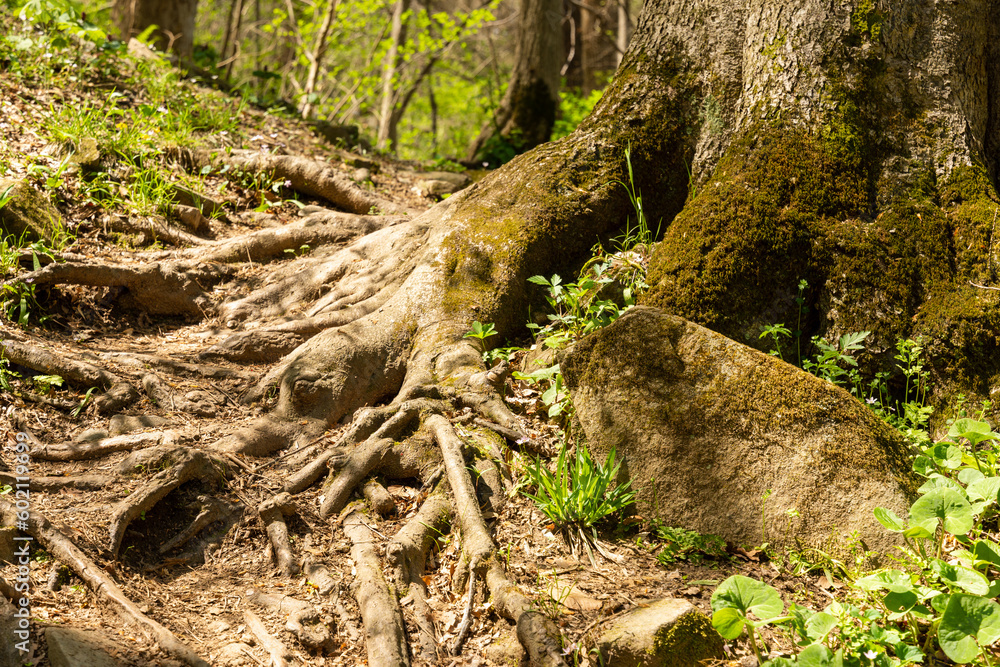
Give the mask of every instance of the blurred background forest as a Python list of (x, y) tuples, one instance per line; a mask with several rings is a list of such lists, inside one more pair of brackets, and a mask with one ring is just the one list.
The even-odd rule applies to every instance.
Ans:
[[(452, 161), (496, 166), (538, 142), (519, 142), (517, 133), (488, 138), (519, 58), (530, 71), (547, 70), (557, 77), (558, 101), (550, 137), (554, 139), (569, 133), (590, 110), (619, 63), (641, 3), (637, 0), (200, 0), (122, 0), (103, 4), (96, 0), (73, 6), (66, 0), (29, 0), (20, 10), (36, 18), (68, 13), (77, 25), (92, 26), (119, 40), (125, 30), (145, 42), (176, 53), (190, 70), (272, 112), (292, 113), (349, 135), (347, 142), (395, 154), (401, 159), (437, 161), (445, 168)], [(166, 10), (194, 15), (193, 41), (135, 16), (143, 11), (154, 20)], [(547, 43), (543, 51), (520, 48), (534, 40)]]

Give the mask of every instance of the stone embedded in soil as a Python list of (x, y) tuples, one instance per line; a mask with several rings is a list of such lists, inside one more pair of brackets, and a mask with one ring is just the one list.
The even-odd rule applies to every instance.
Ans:
[(609, 326), (581, 340), (563, 357), (561, 367), (582, 427), (595, 458), (603, 461), (613, 446), (621, 462), (621, 479), (631, 479), (640, 514), (667, 524), (721, 537), (738, 544), (798, 544), (831, 550), (839, 547), (830, 535), (845, 536), (856, 530), (869, 548), (887, 553), (897, 540), (874, 519), (873, 510), (880, 505), (904, 516), (916, 487), (910, 471), (909, 451), (901, 436), (846, 391), (782, 361), (658, 309), (637, 306)]
[(601, 664), (607, 667), (649, 667), (664, 665), (675, 667), (695, 667), (704, 661), (723, 658), (723, 640), (713, 628), (710, 620), (690, 603), (684, 600), (665, 598), (628, 612), (613, 623), (596, 641), (595, 646), (600, 653)]
[(19, 625), (19, 620), (15, 615), (18, 609), (0, 594), (0, 635), (3, 639), (0, 643), (0, 667), (22, 665), (25, 659), (31, 657), (31, 653), (21, 653), (16, 644), (22, 640), (14, 634)]
[(49, 661), (53, 667), (119, 667), (123, 664), (110, 654), (117, 651), (113, 643), (97, 633), (68, 627), (47, 627), (45, 631)]
[(121, 435), (148, 428), (159, 428), (170, 424), (170, 419), (156, 415), (136, 415), (132, 416), (122, 415), (116, 415), (110, 419), (108, 427), (108, 432), (113, 436)]
[(4, 237), (9, 236), (26, 241), (51, 240), (53, 232), (63, 227), (62, 216), (46, 195), (33, 188), (27, 180), (20, 181), (0, 179), (0, 198), (10, 198), (0, 210), (0, 229)]
[(14, 551), (15, 545), (14, 538), (18, 532), (16, 528), (12, 526), (10, 527), (0, 527), (0, 562), (9, 562), (14, 563)]

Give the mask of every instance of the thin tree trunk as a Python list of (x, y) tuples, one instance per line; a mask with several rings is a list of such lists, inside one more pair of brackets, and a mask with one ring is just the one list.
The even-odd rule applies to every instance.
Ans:
[(231, 82), (234, 65), (240, 51), (240, 33), (242, 26), (242, 21), (245, 5), (245, 0), (235, 0), (235, 26), (233, 30), (233, 53), (226, 65), (225, 74), (226, 83)]
[(338, 0), (329, 0), (322, 21), (321, 29), (317, 34), (311, 54), (308, 54), (310, 65), (302, 95), (303, 102), (300, 108), (302, 117), (306, 119), (310, 117), (313, 107), (312, 96), (315, 90), (318, 75), (322, 59), (326, 49), (326, 42), (338, 2)]
[(400, 57), (400, 49), (406, 38), (406, 28), (404, 17), (410, 7), (410, 0), (397, 0), (395, 4), (391, 23), (390, 44), (384, 63), (382, 82), (379, 126), (376, 147), (381, 150), (396, 150), (396, 116), (395, 111), (397, 96), (396, 88)]
[(630, 24), (628, 0), (618, 0), (617, 13), (618, 24), (616, 38), (616, 45), (617, 49), (616, 60), (616, 67), (620, 65), (627, 49), (630, 36)]

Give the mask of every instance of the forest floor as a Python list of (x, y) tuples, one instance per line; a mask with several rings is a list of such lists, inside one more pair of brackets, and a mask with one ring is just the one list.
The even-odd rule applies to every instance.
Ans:
[[(351, 587), (357, 571), (341, 523), (318, 515), (324, 488), (318, 483), (297, 494), (287, 525), (294, 554), (328, 570), (326, 585), (305, 574), (286, 576), (277, 566), (258, 508), (319, 452), (337, 442), (349, 425), (350, 416), (315, 440), (264, 458), (232, 454), (225, 484), (199, 477), (182, 483), (127, 525), (116, 557), (108, 538), (118, 505), (170, 465), (124, 448), (81, 460), (30, 460), (31, 510), (48, 518), (145, 613), (214, 665), (268, 665), (270, 656), (247, 626), (245, 612), (253, 609), (301, 665), (354, 665), (366, 662), (364, 633)], [(70, 360), (92, 364), (141, 388), (158, 376), (166, 390), (144, 392), (117, 415), (101, 414), (81, 381), (45, 379), (46, 373), (15, 363), (0, 369), (10, 387), (0, 394), (0, 472), (15, 470), (17, 433), (29, 433), (36, 451), (66, 451), (128, 433), (140, 434), (130, 447), (174, 445), (204, 449), (272, 408), (273, 395), (247, 405), (239, 399), (270, 370), (270, 363), (199, 356), (234, 332), (264, 325), (254, 319), (234, 324), (221, 316), (162, 315), (129, 306), (124, 286), (77, 285), (40, 286), (25, 296), (26, 311), (9, 299), (0, 336)], [(622, 612), (663, 597), (684, 597), (707, 614), (714, 585), (735, 572), (766, 581), (780, 590), (786, 600), (822, 607), (839, 586), (830, 575), (744, 545), (710, 558), (689, 544), (670, 544), (648, 519), (634, 518), (603, 535), (618, 560), (599, 559), (596, 565), (575, 558), (534, 503), (516, 490), (531, 455), (509, 450), (505, 496), (486, 517), (511, 579), (557, 623), (567, 641), (571, 664), (595, 664), (582, 639)], [(34, 76), (0, 69), (0, 173), (7, 179), (26, 179), (57, 204), (64, 221), (63, 246), (16, 250), (4, 285), (33, 269), (34, 258), (132, 267), (164, 259), (177, 248), (156, 234), (168, 222), (156, 208), (141, 207), (134, 174), (106, 162), (107, 188), (97, 193), (92, 175), (65, 160), (74, 143), (53, 128), (86, 127), (80, 117), (91, 112), (98, 144), (132, 131), (140, 107), (154, 114), (175, 114), (124, 74), (100, 87), (58, 72)], [(435, 202), (414, 189), (427, 166), (333, 148), (298, 121), (236, 102), (184, 81), (174, 85), (229, 110), (228, 124), (196, 132), (197, 143), (220, 151), (228, 148), (313, 157), (375, 197), (415, 213)], [(124, 622), (104, 592), (94, 591), (41, 546), (32, 554), (30, 600), (37, 645), (25, 663), (47, 666), (44, 627), (65, 626), (99, 631), (115, 642), (123, 665), (164, 665), (177, 663), (136, 626)], [(187, 171), (153, 146), (166, 125), (150, 125), (145, 164), (155, 164), (165, 182), (190, 182), (223, 207), (197, 235), (208, 245), (268, 229), (281, 229), (328, 202), (292, 190), (286, 182), (234, 178), (217, 170)], [(457, 541), (447, 533), (438, 538), (423, 572), (439, 651), (435, 660), (415, 655), (415, 664), (502, 665), (520, 658), (510, 622), (497, 617), (483, 591), (477, 589), (471, 629), (458, 656), (448, 655), (466, 607), (467, 592), (454, 576), (459, 558)], [(250, 590), (307, 601), (335, 631), (333, 641), (320, 650), (306, 649), (286, 627), (284, 611), (250, 603)], [(269, 261), (243, 263), (210, 291), (213, 299), (230, 301), (276, 281), (313, 248), (304, 245)], [(383, 480), (394, 504), (388, 514), (370, 519), (381, 549), (418, 509), (430, 490), (414, 479)], [(538, 450), (556, 451), (557, 428), (545, 418), (536, 389), (507, 378), (506, 394)], [(203, 510), (209, 495), (231, 520), (211, 543), (161, 549)], [(412, 606), (402, 600), (409, 635), (417, 632)], [(3, 564), (0, 577), (11, 583), (18, 577), (15, 565)], [(459, 430), (470, 421), (457, 411), (448, 415)], [(673, 564), (656, 560), (663, 550), (679, 555)], [(732, 659), (746, 655), (745, 648), (733, 646)], [(142, 416), (148, 426), (126, 419)]]

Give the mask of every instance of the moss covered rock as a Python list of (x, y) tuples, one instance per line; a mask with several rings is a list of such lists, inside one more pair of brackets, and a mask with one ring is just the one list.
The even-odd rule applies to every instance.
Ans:
[(31, 242), (43, 239), (51, 240), (54, 233), (62, 229), (63, 225), (61, 215), (48, 198), (25, 181), (0, 180), (0, 201), (7, 199), (6, 203), (0, 208), (0, 229), (4, 235)]
[(713, 628), (710, 620), (687, 601), (669, 597), (630, 611), (621, 617), (596, 640), (596, 647), (600, 654), (601, 664), (611, 667), (694, 667), (706, 660), (718, 660), (724, 657), (722, 638)]
[(832, 548), (831, 535), (847, 536), (856, 530), (871, 549), (888, 551), (897, 539), (874, 520), (873, 509), (882, 505), (904, 516), (917, 487), (910, 471), (910, 452), (898, 433), (843, 390), (790, 365), (681, 318), (647, 307), (636, 307), (613, 324), (580, 341), (563, 359), (562, 369), (588, 443), (600, 459), (614, 446), (622, 462), (621, 474), (637, 489), (639, 511), (645, 516), (743, 544), (771, 543)]

